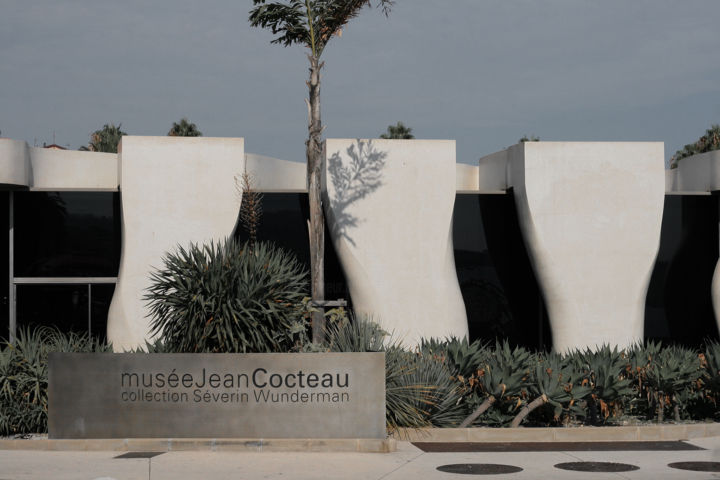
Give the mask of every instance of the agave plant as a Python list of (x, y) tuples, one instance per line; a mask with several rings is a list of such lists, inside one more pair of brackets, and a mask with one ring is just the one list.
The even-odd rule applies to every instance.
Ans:
[(90, 337), (86, 334), (63, 333), (56, 329), (42, 327), (35, 329), (19, 328), (15, 343), (5, 343), (0, 352), (0, 435), (44, 432), (47, 428), (47, 396), (48, 376), (47, 357), (50, 352), (94, 352), (111, 351), (110, 346), (104, 342)]
[(566, 362), (559, 354), (552, 353), (539, 357), (531, 373), (527, 383), (528, 393), (535, 398), (524, 406), (512, 421), (511, 427), (518, 427), (527, 416), (535, 409), (545, 404), (549, 404), (555, 407), (554, 415), (557, 420), (564, 410), (578, 414), (584, 412), (577, 403), (589, 395), (591, 390), (588, 386), (582, 384), (582, 373), (571, 364)]
[[(401, 427), (429, 426), (440, 427), (456, 427), (463, 418), (465, 409), (460, 403), (458, 389), (445, 363), (436, 357), (406, 351), (392, 346), (386, 353), (387, 371), (386, 387), (389, 418), (388, 425), (391, 430)], [(412, 420), (417, 417), (424, 419), (420, 422)]]
[(686, 408), (687, 403), (696, 393), (693, 388), (701, 378), (703, 374), (700, 358), (694, 350), (676, 346), (661, 349), (647, 367), (645, 372), (645, 389), (649, 405), (657, 407), (657, 420), (661, 423), (664, 419), (664, 411), (666, 407), (672, 407), (675, 421), (680, 421), (680, 410)]
[(611, 415), (616, 416), (622, 411), (624, 403), (633, 396), (634, 392), (632, 381), (628, 376), (627, 369), (627, 355), (616, 347), (612, 348), (607, 345), (603, 345), (595, 350), (589, 348), (583, 351), (576, 351), (568, 355), (568, 361), (576, 367), (583, 377), (582, 385), (590, 388), (590, 393), (588, 397), (588, 406), (590, 418), (594, 422), (599, 412), (605, 422)]
[(512, 350), (507, 340), (501, 344), (497, 341), (494, 352), (487, 357), (485, 363), (477, 365), (477, 372), (468, 379), (467, 384), (469, 392), (478, 391), (484, 396), (484, 401), (460, 424), (461, 428), (468, 427), (481, 415), (493, 406), (497, 401), (502, 399), (519, 398), (523, 390), (530, 371), (530, 367), (534, 356), (525, 348), (517, 346)]
[(661, 342), (648, 341), (644, 343), (638, 342), (627, 349), (627, 356), (626, 375), (632, 381), (633, 387), (633, 397), (629, 407), (633, 414), (646, 417), (651, 417), (652, 407), (649, 402), (646, 394), (647, 382), (647, 372), (656, 357), (663, 347)]
[(326, 336), (330, 350), (342, 352), (385, 352), (386, 366), (386, 421), (390, 430), (406, 427), (418, 428), (429, 426), (445, 427), (454, 426), (462, 419), (463, 407), (460, 405), (456, 385), (444, 361), (435, 355), (418, 352), (409, 352), (391, 341), (390, 335), (374, 322), (363, 319), (346, 319), (335, 321), (326, 328)]
[(715, 406), (720, 398), (720, 343), (714, 341), (708, 343), (705, 348), (704, 352), (701, 357), (701, 365), (704, 371), (704, 375), (702, 381), (704, 387), (705, 395)]
[(268, 243), (256, 243), (252, 249), (231, 239), (202, 246), (194, 244), (187, 249), (179, 247), (176, 252), (167, 254), (163, 261), (164, 267), (151, 274), (151, 285), (145, 298), (149, 306), (153, 334), (159, 336), (170, 351), (181, 352), (284, 352), (294, 347), (295, 333), (304, 329), (305, 321), (303, 317), (302, 300), (308, 296), (306, 273), (293, 255)]
[(428, 340), (422, 339), (419, 351), (424, 355), (432, 355), (444, 361), (453, 376), (462, 382), (465, 379), (470, 378), (476, 371), (478, 365), (484, 364), (491, 352), (486, 345), (477, 340), (471, 343), (465, 338), (450, 337), (443, 340), (432, 338)]

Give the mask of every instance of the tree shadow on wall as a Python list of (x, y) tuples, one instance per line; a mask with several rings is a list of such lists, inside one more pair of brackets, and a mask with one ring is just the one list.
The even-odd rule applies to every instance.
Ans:
[(371, 140), (358, 140), (345, 149), (349, 160), (344, 162), (339, 152), (335, 152), (328, 160), (328, 170), (331, 182), (335, 189), (333, 197), (328, 199), (330, 208), (327, 214), (331, 222), (331, 233), (334, 239), (343, 237), (355, 247), (355, 242), (348, 233), (350, 229), (358, 226), (363, 220), (349, 212), (349, 206), (373, 193), (383, 184), (381, 172), (385, 165), (387, 153), (377, 149)]

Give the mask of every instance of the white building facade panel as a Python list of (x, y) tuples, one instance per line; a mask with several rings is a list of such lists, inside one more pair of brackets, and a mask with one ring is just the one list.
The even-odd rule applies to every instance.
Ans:
[(163, 255), (180, 245), (185, 246), (192, 242), (200, 243), (223, 238), (231, 234), (236, 223), (241, 197), (235, 183), (235, 177), (244, 171), (244, 139), (212, 138), (143, 137), (125, 136), (122, 140), (119, 158), (120, 184), (122, 211), (122, 251), (117, 284), (109, 312), (107, 334), (116, 352), (143, 346), (151, 338), (148, 312), (143, 298), (150, 283), (150, 271), (161, 266)]

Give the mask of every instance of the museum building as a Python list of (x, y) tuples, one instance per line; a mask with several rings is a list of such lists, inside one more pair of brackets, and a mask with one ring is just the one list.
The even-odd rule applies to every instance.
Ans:
[[(456, 162), (454, 141), (328, 139), (324, 188), (326, 218), (326, 299), (346, 299), (357, 312), (370, 314), (401, 340), (412, 345), (422, 337), (465, 336), (487, 340), (506, 337), (514, 343), (561, 350), (608, 343), (622, 346), (646, 338), (693, 345), (719, 335), (713, 303), (720, 308), (720, 279), (714, 278), (718, 261), (718, 200), (714, 193), (720, 189), (720, 151), (685, 158), (675, 170), (664, 170), (664, 144), (639, 142), (526, 142), (485, 157), (471, 165)], [(178, 245), (246, 234), (236, 223), (242, 195), (234, 178), (247, 171), (263, 197), (259, 237), (293, 251), (303, 263), (309, 264), (307, 221), (309, 215), (305, 164), (245, 153), (242, 138), (125, 137), (118, 155), (31, 147), (25, 142), (0, 137), (0, 224), (8, 233), (0, 237), (0, 337), (12, 338), (20, 327), (45, 324), (109, 339), (118, 351), (140, 345), (150, 336), (143, 297), (151, 270), (161, 265), (162, 254)]]

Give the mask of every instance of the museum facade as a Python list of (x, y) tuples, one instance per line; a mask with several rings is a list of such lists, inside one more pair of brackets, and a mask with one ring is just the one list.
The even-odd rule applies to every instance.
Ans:
[[(718, 261), (718, 200), (714, 193), (720, 189), (720, 151), (685, 158), (677, 169), (665, 170), (662, 142), (525, 142), (485, 157), (472, 165), (456, 163), (455, 141), (327, 139), (323, 190), (327, 223), (326, 298), (348, 300), (356, 312), (370, 315), (410, 346), (423, 337), (466, 336), (483, 339), (508, 338), (514, 343), (561, 350), (607, 343), (623, 346), (647, 338), (694, 345), (719, 335), (713, 303), (720, 298), (720, 281), (715, 274)], [(307, 227), (308, 209), (305, 164), (245, 153), (243, 138), (125, 137), (118, 155), (31, 147), (25, 142), (0, 137), (0, 224), (7, 232), (0, 241), (0, 336), (12, 338), (22, 326), (47, 325), (109, 338), (118, 351), (144, 344), (149, 337), (144, 294), (152, 269), (160, 266), (163, 254), (179, 245), (245, 234), (236, 224), (242, 195), (234, 178), (248, 171), (257, 190), (263, 192), (263, 214), (258, 236), (292, 250), (303, 263), (309, 263)]]

